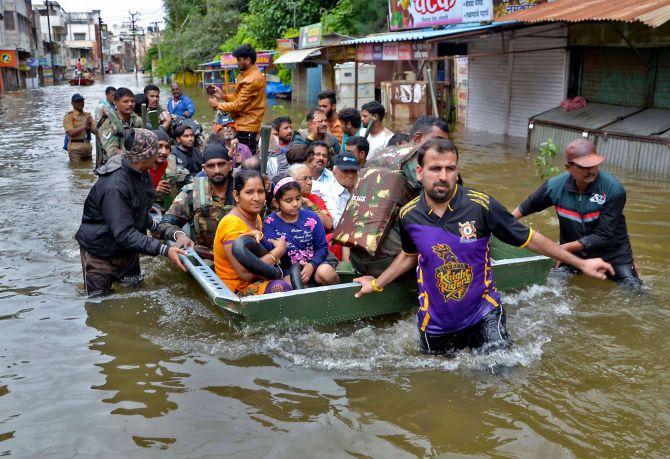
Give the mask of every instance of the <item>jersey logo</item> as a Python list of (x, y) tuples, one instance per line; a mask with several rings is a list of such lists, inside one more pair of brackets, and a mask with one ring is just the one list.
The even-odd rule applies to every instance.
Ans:
[(596, 203), (600, 205), (604, 204), (606, 200), (606, 196), (603, 194), (604, 195), (594, 193), (592, 197), (588, 200), (591, 202)]
[(107, 132), (104, 136), (105, 139), (110, 139), (112, 135), (112, 132)]
[(458, 301), (464, 298), (472, 281), (473, 275), (472, 266), (465, 263), (460, 263), (449, 246), (445, 244), (438, 244), (432, 247), (432, 251), (444, 261), (444, 264), (435, 270), (435, 277), (437, 281), (437, 287), (444, 296), (445, 301), (452, 299)]
[(460, 241), (461, 243), (476, 242), (476, 232), (475, 221), (467, 221), (463, 223), (458, 222), (460, 235), (461, 235)]

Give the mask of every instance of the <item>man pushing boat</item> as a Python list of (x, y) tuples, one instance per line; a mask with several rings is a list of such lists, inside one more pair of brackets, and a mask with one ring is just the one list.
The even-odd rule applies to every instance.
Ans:
[(495, 199), (486, 194), (458, 185), (459, 169), (457, 148), (448, 140), (438, 138), (425, 142), (418, 151), (416, 173), (423, 187), (422, 193), (403, 207), (399, 213), (402, 250), (388, 268), (377, 277), (365, 276), (353, 279), (362, 285), (356, 297), (375, 292), (381, 292), (385, 286), (418, 264), (417, 277), (419, 296), (418, 324), (422, 351), (433, 354), (450, 354), (465, 348), (486, 352), (510, 346), (511, 342), (505, 326), (506, 317), (492, 274), (489, 246), (491, 234), (509, 244), (529, 249), (575, 267), (593, 278), (606, 279), (606, 273), (613, 274), (613, 267), (599, 258), (581, 259), (537, 232), (522, 225)]

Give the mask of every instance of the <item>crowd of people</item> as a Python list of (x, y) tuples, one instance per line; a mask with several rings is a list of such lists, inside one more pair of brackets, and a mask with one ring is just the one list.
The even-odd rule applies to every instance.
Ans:
[[(509, 345), (501, 302), (491, 278), (488, 242), (490, 236), (552, 257), (593, 277), (623, 280), (637, 279), (623, 214), (625, 191), (611, 175), (597, 171), (603, 159), (586, 139), (573, 142), (567, 150), (566, 173), (546, 183), (511, 213), (489, 195), (463, 187), (456, 146), (450, 141), (447, 122), (439, 117), (423, 116), (415, 121), (409, 133), (394, 133), (384, 125), (385, 107), (376, 101), (338, 111), (335, 92), (325, 91), (318, 95), (318, 106), (307, 111), (304, 129), (295, 129), (291, 118), (284, 116), (273, 120), (266, 165), (261, 166), (259, 130), (265, 114), (265, 81), (255, 64), (256, 52), (248, 44), (235, 51), (241, 73), (234, 94), (225, 96), (218, 88), (211, 91), (209, 104), (217, 113), (211, 132), (204, 140), (190, 119), (196, 110), (175, 83), (166, 111), (160, 105), (160, 88), (149, 84), (139, 96), (124, 88), (108, 88), (94, 115), (83, 113), (84, 99), (76, 93), (72, 98), (73, 111), (65, 116), (64, 127), (70, 143), (68, 149), (72, 160), (90, 159), (90, 132), (99, 137), (103, 163), (96, 169), (98, 178), (85, 202), (82, 223), (77, 234), (87, 294), (109, 291), (114, 282), (137, 282), (141, 277), (139, 255), (163, 255), (183, 269), (179, 256), (191, 247), (211, 262), (217, 275), (238, 297), (293, 289), (289, 271), (297, 269), (304, 286), (338, 284), (337, 262), (349, 259), (351, 249), (333, 241), (333, 236), (355, 192), (361, 171), (402, 149), (417, 157), (416, 177), (424, 190), (398, 212), (401, 248), (380, 276), (360, 276), (360, 295), (382, 291), (385, 285), (418, 265), (419, 322), (423, 350), (444, 353), (456, 348)], [(561, 246), (519, 223), (517, 219), (555, 204), (561, 223)], [(259, 246), (258, 261), (281, 268), (284, 278), (269, 280), (248, 267), (235, 251), (235, 242), (244, 235)], [(471, 274), (469, 289), (447, 292), (437, 273), (451, 262), (468, 264)], [(148, 126), (136, 112), (137, 101), (160, 114), (158, 126)], [(588, 216), (574, 200), (583, 193), (589, 198)]]

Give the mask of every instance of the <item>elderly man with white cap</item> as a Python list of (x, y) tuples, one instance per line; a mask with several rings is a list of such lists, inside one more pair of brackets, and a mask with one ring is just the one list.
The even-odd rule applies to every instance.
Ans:
[(546, 181), (512, 212), (517, 219), (545, 209), (551, 206), (555, 207), (559, 221), (561, 246), (581, 258), (601, 258), (613, 266), (616, 274), (610, 278), (621, 284), (636, 286), (641, 284), (633, 260), (633, 255), (623, 211), (626, 201), (626, 190), (611, 174), (598, 170), (605, 157), (597, 153), (594, 144), (587, 139), (579, 138), (567, 145), (565, 167), (567, 171)]

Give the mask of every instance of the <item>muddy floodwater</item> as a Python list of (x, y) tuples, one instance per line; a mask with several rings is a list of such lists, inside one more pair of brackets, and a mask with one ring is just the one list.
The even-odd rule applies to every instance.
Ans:
[[(92, 111), (104, 92), (104, 83), (85, 88), (55, 87), (0, 95), (0, 454), (21, 457), (147, 457), (164, 456), (211, 457), (233, 455), (241, 457), (401, 457), (451, 455), (462, 457), (667, 457), (670, 453), (670, 327), (668, 253), (670, 246), (670, 186), (667, 179), (614, 171), (628, 191), (626, 214), (637, 265), (649, 291), (633, 295), (610, 284), (582, 278), (551, 278), (544, 284), (503, 296), (514, 348), (483, 357), (463, 352), (454, 358), (426, 357), (418, 351), (413, 313), (331, 327), (313, 327), (286, 322), (267, 329), (237, 328), (212, 307), (195, 282), (162, 259), (143, 258), (146, 280), (140, 288), (118, 288), (111, 296), (89, 300), (84, 295), (78, 247), (73, 237), (81, 218), (83, 202), (95, 179), (90, 166), (72, 167), (63, 148), (62, 120), (72, 93), (79, 89), (86, 98), (86, 111)], [(461, 150), (462, 175), (468, 185), (494, 195), (511, 209), (539, 184), (523, 141), (473, 133), (458, 133), (454, 137)], [(556, 239), (559, 231), (555, 214), (547, 211), (530, 219), (535, 228)], [(145, 84), (131, 75), (114, 77), (106, 83), (138, 89)], [(202, 96), (196, 98), (199, 120), (211, 122), (211, 112)], [(303, 112), (282, 101), (283, 107), (268, 112), (268, 119), (286, 110), (297, 120)]]

